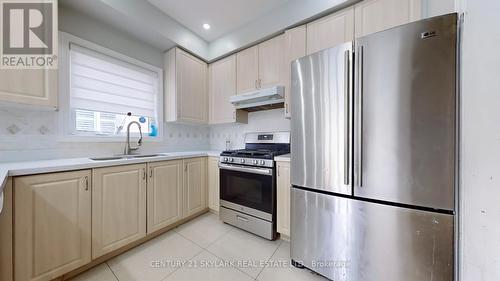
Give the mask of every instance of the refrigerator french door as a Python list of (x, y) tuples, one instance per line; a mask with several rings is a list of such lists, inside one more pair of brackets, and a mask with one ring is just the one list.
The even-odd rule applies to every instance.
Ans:
[(346, 195), (352, 195), (352, 177), (351, 172), (352, 154), (351, 139), (352, 111), (353, 43), (345, 43), (334, 48), (319, 52), (295, 61), (292, 70), (292, 89), (293, 93), (292, 108), (295, 112), (292, 120), (291, 141), (292, 157), (295, 164), (291, 176), (291, 181), (293, 185)]
[(412, 23), (357, 39), (354, 43), (348, 43), (301, 58), (292, 64), (291, 185), (291, 259), (335, 281), (361, 281), (380, 280), (391, 281), (454, 280), (454, 243), (457, 111), (457, 15), (452, 14)]

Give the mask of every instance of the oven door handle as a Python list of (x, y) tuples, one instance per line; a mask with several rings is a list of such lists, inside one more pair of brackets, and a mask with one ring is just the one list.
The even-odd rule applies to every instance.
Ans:
[(221, 169), (234, 171), (245, 172), (256, 174), (267, 175), (271, 176), (272, 174), (272, 169), (252, 168), (243, 167), (239, 166), (229, 165), (223, 164), (219, 164), (219, 168)]

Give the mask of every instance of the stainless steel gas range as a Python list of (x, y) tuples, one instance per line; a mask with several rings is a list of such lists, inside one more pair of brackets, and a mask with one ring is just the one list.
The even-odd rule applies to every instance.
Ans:
[(245, 149), (225, 151), (220, 154), (219, 166), (220, 170), (220, 210), (219, 215), (222, 221), (273, 241), (276, 237), (276, 171), (274, 157), (280, 155), (290, 153), (290, 132), (275, 132), (273, 133), (247, 133), (245, 137)]

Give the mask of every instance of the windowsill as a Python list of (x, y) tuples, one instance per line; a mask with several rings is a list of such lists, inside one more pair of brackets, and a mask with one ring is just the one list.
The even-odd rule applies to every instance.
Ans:
[[(68, 135), (62, 135), (57, 138), (58, 142), (79, 142), (86, 143), (84, 142), (93, 143), (99, 142), (108, 143), (124, 143), (126, 140), (126, 136), (90, 136)], [(162, 136), (153, 137), (144, 136), (143, 138), (143, 142), (156, 143), (164, 141)], [(137, 136), (130, 136), (131, 141), (137, 140), (140, 138)]]

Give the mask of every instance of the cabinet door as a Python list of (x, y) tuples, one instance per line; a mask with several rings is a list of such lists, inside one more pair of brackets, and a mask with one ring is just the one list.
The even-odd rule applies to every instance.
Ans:
[(421, 5), (423, 9), (422, 8), (422, 13), (421, 18), (428, 18), (447, 14), (455, 12), (459, 11), (458, 10), (458, 2), (460, 1), (452, 0), (419, 0), (422, 2)]
[(422, 0), (365, 0), (356, 5), (355, 6), (355, 18), (356, 22), (355, 27), (355, 32), (356, 38), (404, 24), (421, 19), (421, 5)]
[(271, 86), (280, 85), (284, 84), (283, 80), (284, 56), (284, 35), (280, 35), (264, 42), (258, 45), (259, 60), (258, 65), (259, 73), (259, 77), (258, 88), (266, 88)]
[(295, 60), (306, 55), (306, 27), (307, 26), (303, 25), (286, 31), (284, 36), (285, 46), (285, 65), (284, 69), (285, 93), (285, 117), (290, 119), (291, 115), (290, 101), (291, 99), (290, 93), (291, 87), (291, 63)]
[(219, 196), (220, 190), (219, 166), (218, 168), (219, 161), (219, 157), (209, 157), (208, 162), (208, 207), (212, 210), (218, 213), (219, 211), (219, 204), (220, 198)]
[(345, 9), (307, 24), (307, 53), (308, 55), (319, 51), (325, 49), (333, 47), (339, 44), (351, 41), (354, 39), (354, 10), (352, 7)]
[(2, 69), (0, 72), (0, 100), (9, 102), (40, 106), (57, 107), (57, 96), (58, 92), (57, 77), (57, 70), (42, 70), (28, 69), (24, 70), (6, 69)]
[(277, 165), (277, 171), (278, 175), (277, 180), (277, 230), (281, 235), (290, 236), (290, 164), (287, 162), (279, 162)]
[(258, 45), (244, 50), (237, 53), (237, 93), (240, 94), (251, 91), (256, 90), (259, 76), (259, 65), (258, 67), (259, 59), (259, 52)]
[(0, 280), (5, 281), (13, 281), (13, 213), (13, 209), (12, 182), (12, 178), (9, 178), (3, 191), (3, 207), (0, 213)]
[(248, 122), (247, 118), (248, 114), (246, 111), (236, 110), (234, 106), (230, 102), (230, 97), (236, 94), (236, 54), (210, 64), (209, 69), (209, 116), (210, 114), (209, 123), (212, 124), (218, 124), (238, 122), (239, 123), (246, 123)]
[(207, 191), (206, 193), (207, 185), (207, 181), (206, 177), (207, 169), (207, 161), (205, 157), (201, 158), (193, 158), (184, 160), (184, 167), (185, 170), (184, 175), (184, 218), (194, 214), (206, 209), (207, 205)]
[(82, 171), (57, 173), (18, 177), (14, 179), (14, 201), (15, 273), (15, 281), (38, 280), (51, 280), (88, 263), (91, 261), (91, 192), (89, 188), (91, 173), (88, 169)]
[(148, 168), (149, 174), (147, 188), (147, 232), (151, 233), (166, 227), (182, 219), (182, 215), (183, 187), (182, 183), (183, 177), (183, 171), (182, 160), (176, 160), (172, 161), (158, 162), (148, 164)]
[(146, 164), (139, 164), (93, 169), (93, 175), (92, 198), (92, 256), (94, 259), (128, 244), (145, 236), (146, 232)]
[(178, 109), (178, 121), (200, 123), (208, 123), (208, 107), (207, 78), (207, 67), (206, 63), (177, 48), (176, 55), (176, 74)]

